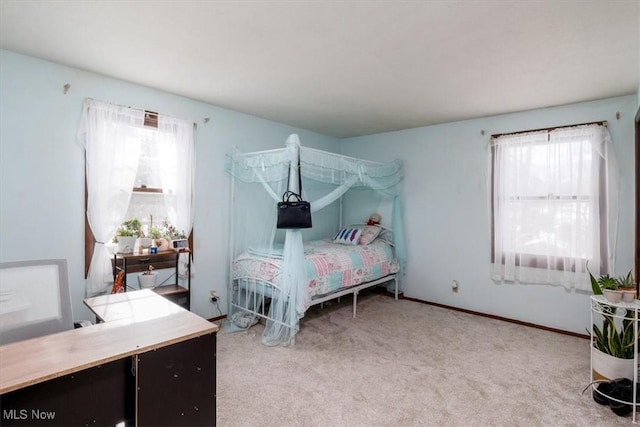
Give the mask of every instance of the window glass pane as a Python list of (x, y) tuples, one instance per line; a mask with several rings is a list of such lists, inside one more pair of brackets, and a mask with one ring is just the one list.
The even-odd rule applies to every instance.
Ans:
[(573, 200), (569, 201), (555, 200), (551, 202), (547, 200), (529, 200), (525, 201), (517, 201), (505, 202), (503, 221), (500, 225), (504, 234), (512, 237), (504, 241), (504, 251), (507, 252), (549, 256), (562, 256), (589, 259), (593, 254), (591, 232), (593, 225), (593, 216), (591, 210), (591, 203)]
[(139, 159), (138, 170), (135, 183), (136, 187), (158, 188), (162, 188), (162, 168), (160, 159), (162, 154), (161, 145), (156, 143), (156, 138), (157, 130), (145, 129), (142, 132), (141, 154)]
[(512, 199), (519, 198), (588, 196), (592, 190), (590, 186), (592, 175), (592, 156), (589, 141), (576, 141), (578, 142), (537, 144), (526, 147), (519, 146), (505, 147), (505, 157), (500, 166), (506, 175), (514, 179), (505, 180), (504, 193), (505, 197)]
[(160, 133), (157, 129), (145, 128), (139, 131), (139, 136), (141, 140), (141, 146), (135, 187), (162, 189), (163, 193), (143, 192), (133, 192), (125, 219), (138, 218), (142, 224), (143, 231), (147, 236), (152, 225), (159, 228), (164, 220), (169, 221), (167, 206), (167, 202), (171, 203), (175, 201), (167, 198), (176, 197), (162, 186), (168, 182), (167, 177), (176, 174), (171, 170), (165, 170), (167, 165), (173, 162), (166, 162), (166, 157), (172, 155), (175, 148), (164, 138), (160, 138)]
[(553, 194), (564, 196), (570, 195), (577, 196), (588, 196), (592, 190), (590, 186), (592, 176), (592, 155), (591, 144), (587, 141), (575, 141), (573, 142), (550, 144), (549, 157), (548, 161), (551, 166), (548, 176), (549, 184)]

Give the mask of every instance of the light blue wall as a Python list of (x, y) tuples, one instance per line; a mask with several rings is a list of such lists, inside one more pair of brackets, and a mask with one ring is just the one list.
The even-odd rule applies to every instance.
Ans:
[[(0, 50), (0, 261), (52, 258), (65, 258), (68, 262), (75, 318), (92, 318), (82, 303), (84, 296), (84, 153), (76, 138), (83, 101), (86, 97), (143, 108), (197, 121), (196, 154), (195, 268), (192, 283), (192, 310), (206, 318), (219, 315), (208, 299), (209, 289), (215, 289), (222, 298), (220, 308), (226, 309), (227, 235), (229, 191), (229, 180), (224, 171), (224, 156), (235, 144), (242, 152), (283, 147), (288, 134), (298, 133), (304, 145), (335, 152), (340, 150), (336, 139), (137, 85), (6, 51)], [(67, 95), (62, 92), (65, 83), (72, 85)], [(205, 117), (211, 118), (207, 124), (202, 121)]]
[[(226, 308), (227, 237), (229, 182), (223, 168), (224, 156), (235, 144), (243, 151), (280, 148), (290, 133), (299, 133), (304, 145), (372, 160), (403, 159), (406, 165), (405, 209), (409, 262), (405, 291), (408, 296), (582, 333), (589, 324), (588, 295), (548, 286), (496, 285), (489, 278), (489, 223), (486, 184), (488, 140), (492, 133), (504, 132), (608, 119), (621, 169), (620, 231), (617, 247), (617, 273), (631, 269), (633, 257), (634, 205), (633, 119), (639, 102), (636, 95), (556, 108), (532, 111), (350, 139), (339, 140), (163, 92), (6, 51), (0, 50), (0, 261), (43, 258), (67, 258), (76, 318), (91, 318), (81, 302), (84, 296), (84, 156), (76, 137), (83, 100), (87, 97), (143, 108), (197, 120), (196, 145), (197, 154), (195, 232), (196, 267), (193, 282), (193, 311), (207, 318), (218, 314), (207, 298), (211, 288), (222, 294), (221, 308)], [(460, 284), (460, 293), (453, 294), (449, 285), (455, 278)], [(72, 84), (68, 95), (63, 94), (63, 85)], [(621, 119), (616, 121), (615, 112), (621, 112)]]
[[(584, 334), (589, 324), (589, 294), (567, 291), (563, 288), (541, 285), (498, 285), (490, 280), (490, 224), (487, 185), (489, 139), (491, 134), (604, 120), (608, 121), (621, 174), (619, 232), (616, 248), (616, 273), (625, 273), (632, 268), (634, 252), (634, 121), (637, 108), (637, 95), (631, 95), (598, 101), (438, 125), (343, 140), (342, 153), (374, 160), (401, 158), (406, 164), (406, 177), (404, 185), (405, 221), (408, 246), (408, 262), (405, 292), (407, 296)], [(460, 282), (459, 293), (453, 293), (450, 286), (453, 280)], [(616, 119), (616, 112), (620, 112), (620, 120)]]

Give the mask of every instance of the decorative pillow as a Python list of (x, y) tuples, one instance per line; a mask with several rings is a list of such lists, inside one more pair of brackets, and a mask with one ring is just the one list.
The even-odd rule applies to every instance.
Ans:
[(377, 238), (381, 231), (381, 227), (375, 226), (365, 226), (360, 237), (359, 244), (362, 245), (367, 245), (373, 242)]
[(336, 236), (333, 242), (348, 245), (357, 245), (360, 239), (362, 232), (361, 228), (348, 227), (342, 229)]

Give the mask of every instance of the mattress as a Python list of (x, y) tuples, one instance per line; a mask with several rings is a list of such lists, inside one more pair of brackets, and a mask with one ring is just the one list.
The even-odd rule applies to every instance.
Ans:
[[(368, 245), (350, 245), (338, 244), (328, 239), (305, 242), (305, 271), (308, 282), (307, 287), (311, 299), (319, 297), (343, 289), (379, 279), (399, 271), (398, 263), (394, 256), (393, 247), (386, 241), (378, 239)], [(233, 279), (240, 281), (250, 280), (262, 283), (269, 283), (279, 288), (282, 258), (276, 254), (269, 257), (259, 256), (259, 251), (246, 251), (236, 258), (232, 266)]]

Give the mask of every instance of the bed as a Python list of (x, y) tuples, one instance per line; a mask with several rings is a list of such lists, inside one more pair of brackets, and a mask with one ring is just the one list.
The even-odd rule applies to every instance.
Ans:
[[(397, 295), (401, 292), (403, 272), (407, 269), (401, 197), (402, 161), (394, 160), (384, 163), (350, 157), (301, 146), (298, 135), (292, 134), (287, 140), (284, 148), (247, 153), (235, 149), (227, 155), (225, 169), (230, 175), (229, 225), (227, 317), (221, 332), (245, 330), (260, 319), (266, 319), (261, 341), (266, 345), (292, 345), (299, 327), (299, 321), (310, 306), (349, 294), (353, 295), (353, 313), (355, 318), (358, 293), (365, 288), (384, 284)], [(309, 203), (313, 221), (312, 227), (304, 229), (277, 228), (277, 204), (289, 190), (300, 195)], [(381, 215), (375, 226), (365, 219), (374, 212)], [(341, 225), (361, 221), (368, 223), (337, 227)]]
[[(353, 318), (357, 315), (357, 295), (362, 289), (393, 281), (394, 295), (398, 299), (398, 285), (397, 276), (399, 265), (395, 255), (391, 231), (380, 226), (354, 225), (342, 228), (334, 238), (304, 242), (304, 268), (306, 279), (300, 286), (307, 295), (308, 306), (319, 304), (348, 294), (353, 294)], [(283, 261), (281, 245), (267, 250), (256, 248), (249, 248), (238, 256), (232, 263), (232, 307), (243, 313), (234, 319), (238, 327), (246, 327), (249, 319), (258, 317), (274, 321), (279, 321), (268, 316), (268, 309), (271, 298), (281, 298), (280, 285)], [(344, 242), (359, 232), (357, 243), (352, 244)], [(349, 235), (346, 239), (340, 239), (341, 235)]]

